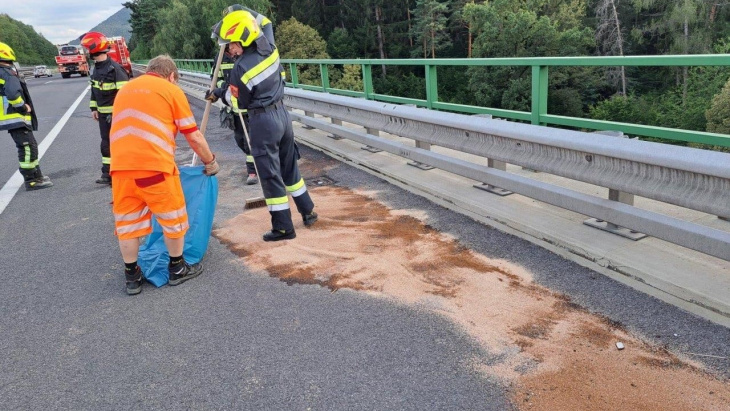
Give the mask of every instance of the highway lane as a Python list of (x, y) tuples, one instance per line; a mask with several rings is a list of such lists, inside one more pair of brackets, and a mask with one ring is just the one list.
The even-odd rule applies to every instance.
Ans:
[[(0, 217), (0, 265), (4, 282), (0, 292), (0, 396), (6, 409), (414, 409), (509, 409), (506, 387), (485, 378), (474, 366), (495, 359), (445, 318), (347, 290), (335, 293), (318, 286), (291, 286), (263, 274), (250, 272), (225, 246), (212, 238), (203, 276), (178, 287), (146, 288), (135, 298), (124, 295), (121, 260), (113, 232), (109, 188), (93, 183), (99, 173), (98, 131), (85, 101), (79, 105), (42, 160), (43, 170), (54, 179), (54, 188), (32, 192), (19, 191)], [(207, 135), (223, 166), (221, 198), (217, 214), (219, 222), (240, 212), (243, 200), (252, 190), (232, 182), (241, 178), (243, 157), (227, 133), (213, 126)], [(40, 141), (87, 85), (85, 79), (29, 82), (42, 121)], [(0, 185), (14, 172), (16, 160), (9, 149), (3, 151)], [(192, 154), (183, 142), (178, 152), (178, 162), (187, 162)], [(203, 107), (194, 101), (197, 119)]]
[[(79, 96), (88, 84), (88, 78), (74, 77), (67, 79), (62, 79), (57, 73), (54, 77), (46, 78), (25, 78), (34, 103), (39, 122), (39, 130), (33, 133), (40, 144), (47, 134)], [(0, 181), (5, 182), (18, 169), (17, 154), (14, 144), (8, 133), (3, 130), (3, 148), (0, 152)], [(80, 105), (88, 109), (88, 99)]]

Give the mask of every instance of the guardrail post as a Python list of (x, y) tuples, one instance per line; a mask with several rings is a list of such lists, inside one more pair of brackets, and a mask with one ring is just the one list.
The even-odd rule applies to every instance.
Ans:
[[(338, 126), (342, 126), (342, 120), (334, 118), (331, 118), (331, 123)], [(331, 133), (331, 134), (327, 136), (335, 140), (340, 140), (343, 138), (342, 137), (334, 133)]]
[[(368, 127), (364, 127), (366, 128), (366, 134), (372, 135), (375, 136), (380, 136), (380, 131), (376, 129)], [(380, 152), (383, 151), (379, 149), (368, 145), (361, 147), (361, 149), (374, 153)]]
[[(610, 222), (594, 218), (588, 218), (583, 223), (589, 226), (603, 230), (636, 241), (646, 237), (648, 235), (623, 227), (622, 227)], [(634, 195), (632, 194), (613, 189), (609, 189), (608, 200), (615, 201), (634, 206)], [(597, 131), (596, 134), (607, 135), (622, 138), (629, 138), (620, 131)], [(591, 154), (586, 154), (586, 161), (592, 161)]]
[[(430, 170), (435, 167), (416, 161), (412, 161), (407, 163), (408, 165), (416, 167), (422, 170)], [(415, 140), (415, 147), (421, 149), (428, 150), (430, 151), (431, 144), (419, 141), (420, 140)], [(418, 107), (414, 104), (406, 104), (403, 106), (410, 107)]]
[[(473, 185), (473, 187), (501, 196), (506, 196), (514, 193), (513, 192), (487, 183), (482, 182), (482, 183)], [(487, 157), (487, 166), (490, 168), (494, 168), (502, 171), (506, 171), (506, 163), (503, 161), (495, 160)], [(488, 120), (492, 119), (492, 115), (488, 114), (476, 114), (475, 117), (480, 117), (484, 118)]]

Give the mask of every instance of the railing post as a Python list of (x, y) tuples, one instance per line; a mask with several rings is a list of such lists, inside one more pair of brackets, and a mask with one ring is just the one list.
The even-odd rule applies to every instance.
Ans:
[(290, 70), (291, 80), (292, 86), (296, 88), (299, 84), (298, 79), (298, 75), (297, 68), (295, 63), (291, 63), (289, 64)]
[(438, 95), (437, 72), (437, 66), (427, 64), (425, 67), (426, 95), (427, 101), (427, 109), (433, 109), (433, 103), (438, 101)]
[(362, 72), (364, 89), (363, 89), (365, 97), (368, 101), (373, 99), (374, 91), (372, 76), (372, 66), (368, 63), (362, 63)]
[[(648, 236), (647, 235), (624, 227), (622, 227), (610, 222), (593, 218), (585, 219), (583, 224), (596, 228), (636, 241)], [(609, 188), (608, 200), (615, 201), (634, 206), (634, 195), (632, 194)], [(628, 138), (621, 131), (597, 131), (596, 134), (607, 135), (622, 138)], [(589, 154), (586, 155), (586, 161), (592, 161), (592, 156)]]
[(548, 66), (532, 66), (532, 84), (531, 107), (531, 123), (534, 125), (545, 125), (545, 123), (541, 121), (542, 116), (547, 115), (548, 89)]
[[(376, 136), (380, 136), (380, 131), (376, 129), (368, 127), (366, 127), (366, 133), (370, 135)], [(361, 147), (361, 149), (374, 153), (380, 152), (383, 151), (379, 149), (368, 145)]]
[(330, 87), (328, 72), (328, 68), (326, 64), (320, 64), (320, 69), (322, 85), (323, 92), (327, 92)]

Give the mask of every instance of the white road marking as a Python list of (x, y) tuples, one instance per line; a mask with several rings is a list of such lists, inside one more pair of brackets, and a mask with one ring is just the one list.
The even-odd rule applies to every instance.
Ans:
[(54, 81), (52, 80), (45, 82), (44, 85), (47, 84), (51, 83), (52, 82)]
[[(38, 159), (40, 160), (58, 135), (66, 123), (83, 99), (90, 88), (88, 85), (81, 94), (51, 130), (45, 137), (38, 147)], [(19, 189), (24, 186), (24, 181), (19, 171), (16, 171), (0, 190), (0, 215), (2, 213)]]

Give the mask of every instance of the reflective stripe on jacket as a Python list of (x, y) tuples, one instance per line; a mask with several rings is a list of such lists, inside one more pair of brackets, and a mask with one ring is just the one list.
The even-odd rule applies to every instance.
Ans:
[(129, 80), (127, 73), (118, 63), (109, 58), (105, 61), (95, 63), (93, 72), (90, 79), (91, 91), (90, 107), (92, 111), (98, 111), (101, 113), (108, 114), (112, 113), (112, 108), (116, 94)]
[(0, 66), (0, 95), (2, 99), (2, 111), (0, 111), (0, 130), (11, 130), (24, 127), (31, 128), (32, 122), (31, 114), (25, 112), (26, 99), (24, 95), (20, 80), (14, 70), (10, 67)]

